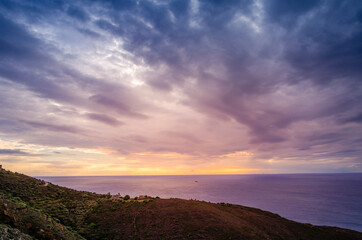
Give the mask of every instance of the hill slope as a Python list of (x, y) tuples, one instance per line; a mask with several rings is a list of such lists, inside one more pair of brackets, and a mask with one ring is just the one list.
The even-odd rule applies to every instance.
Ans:
[(278, 215), (257, 209), (228, 204), (216, 204), (193, 200), (149, 198), (143, 201), (131, 199), (114, 198), (108, 195), (78, 191), (58, 186), (20, 174), (2, 170), (0, 174), (0, 224), (7, 224), (10, 232), (27, 234), (36, 239), (299, 239), (344, 239), (362, 239), (362, 233), (350, 230), (332, 227), (316, 226), (294, 222), (283, 218)]

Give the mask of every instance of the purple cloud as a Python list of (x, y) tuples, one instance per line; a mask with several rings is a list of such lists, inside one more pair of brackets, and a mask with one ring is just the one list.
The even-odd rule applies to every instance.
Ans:
[[(268, 158), (288, 158), (308, 159), (312, 162), (317, 159), (330, 159), (348, 157), (352, 166), (361, 166), (360, 148), (362, 92), (361, 82), (362, 48), (362, 3), (347, 1), (261, 1), (243, 0), (226, 2), (212, 1), (177, 1), (156, 3), (151, 1), (111, 1), (40, 3), (4, 1), (0, 4), (0, 104), (2, 111), (0, 118), (0, 138), (22, 139), (29, 143), (81, 147), (100, 147), (124, 154), (150, 151), (188, 153), (208, 157), (209, 161), (215, 156), (239, 151), (254, 152), (253, 161), (261, 168)], [(57, 140), (50, 138), (55, 131), (59, 135)]]

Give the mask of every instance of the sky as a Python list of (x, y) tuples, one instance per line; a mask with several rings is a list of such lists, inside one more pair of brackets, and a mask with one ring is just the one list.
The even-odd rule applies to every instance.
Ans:
[(362, 172), (362, 1), (356, 0), (293, 0), (289, 1), (269, 0), (214, 1), (188, 0), (114, 0), (94, 1), (2, 0), (0, 4), (0, 163), (7, 169), (35, 176), (82, 175), (127, 175), (315, 173)]

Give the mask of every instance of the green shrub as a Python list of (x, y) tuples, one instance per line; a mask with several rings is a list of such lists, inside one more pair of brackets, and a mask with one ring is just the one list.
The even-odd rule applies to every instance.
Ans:
[(125, 195), (124, 198), (124, 200), (129, 200), (130, 198), (130, 196), (129, 195)]
[(88, 227), (89, 228), (94, 228), (98, 225), (97, 224), (93, 222), (89, 224)]

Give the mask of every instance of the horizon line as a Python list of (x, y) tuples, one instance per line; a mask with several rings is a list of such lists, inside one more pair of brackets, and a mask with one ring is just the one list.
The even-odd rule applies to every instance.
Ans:
[(321, 172), (313, 173), (309, 172), (306, 172), (302, 173), (255, 173), (235, 174), (169, 174), (149, 175), (151, 174), (145, 175), (58, 175), (48, 176), (50, 175), (42, 176), (34, 176), (28, 175), (35, 178), (40, 177), (145, 177), (145, 176), (149, 177), (170, 176), (230, 176), (251, 175), (292, 175), (315, 174), (362, 174), (362, 172)]

